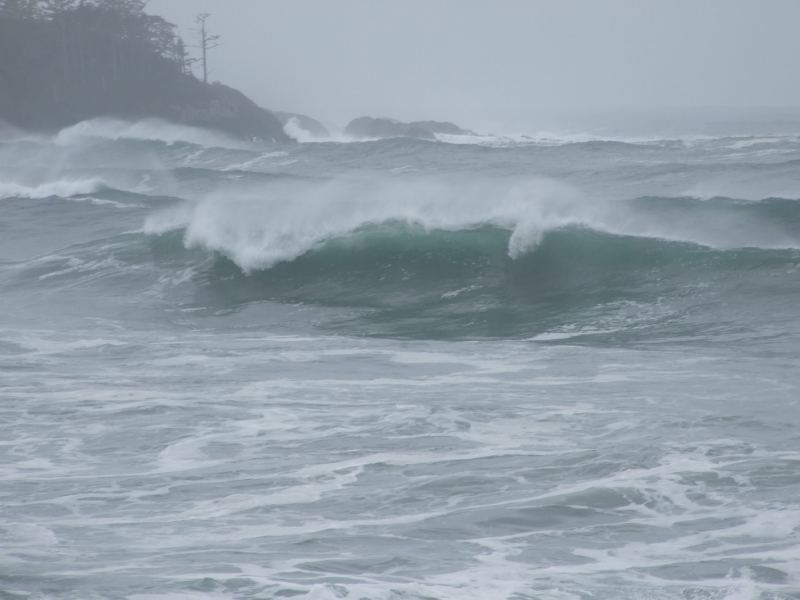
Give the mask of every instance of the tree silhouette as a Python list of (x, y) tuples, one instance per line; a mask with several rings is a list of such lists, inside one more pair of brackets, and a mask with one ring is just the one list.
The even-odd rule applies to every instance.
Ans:
[(194, 77), (187, 45), (176, 33), (175, 26), (162, 18), (145, 12), (146, 0), (0, 0), (0, 118), (23, 129), (50, 130), (99, 116), (140, 117), (148, 116), (219, 129), (243, 138), (286, 139), (280, 121), (236, 90), (222, 85), (206, 85), (210, 77), (208, 59), (209, 51), (218, 45), (219, 36), (209, 32), (206, 26), (209, 15), (198, 16), (200, 45), (194, 54), (204, 59), (202, 77)]
[(40, 9), (42, 16), (52, 19), (57, 17), (59, 15), (75, 9), (80, 5), (80, 0), (44, 0), (39, 2)]
[(190, 57), (190, 56), (185, 43), (180, 37), (177, 37), (173, 51), (173, 58), (180, 70), (183, 74), (192, 75), (192, 66), (198, 59)]
[(207, 21), (211, 15), (207, 13), (202, 13), (197, 16), (196, 21), (199, 27), (196, 31), (199, 38), (199, 47), (201, 51), (201, 58), (203, 77), (203, 82), (208, 84), (208, 51), (219, 46), (220, 35), (210, 34), (207, 29)]

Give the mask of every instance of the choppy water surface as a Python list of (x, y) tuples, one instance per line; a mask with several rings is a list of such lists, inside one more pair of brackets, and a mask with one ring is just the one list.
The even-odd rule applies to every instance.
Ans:
[(456, 143), (396, 140), (257, 146), (165, 124), (95, 121), (46, 137), (7, 133), (0, 150), (0, 599), (230, 600), (268, 598), (435, 600), (480, 599), (800, 599), (800, 138), (784, 135), (631, 140), (473, 139)]

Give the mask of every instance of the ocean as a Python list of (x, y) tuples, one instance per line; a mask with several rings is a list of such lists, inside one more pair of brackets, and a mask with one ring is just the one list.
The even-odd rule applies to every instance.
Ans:
[(558, 135), (313, 142), (289, 145), (238, 142), (210, 132), (151, 121), (95, 120), (46, 136), (7, 130), (0, 139), (0, 594), (3, 600), (232, 600), (286, 598), (370, 600), (771, 600), (800, 598), (800, 136), (783, 132), (669, 136)]

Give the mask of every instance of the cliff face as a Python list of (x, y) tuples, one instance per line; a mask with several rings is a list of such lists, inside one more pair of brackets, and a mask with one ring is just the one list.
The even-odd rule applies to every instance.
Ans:
[(474, 135), (472, 131), (465, 130), (452, 123), (432, 121), (419, 121), (406, 123), (392, 119), (384, 118), (361, 117), (351, 121), (345, 128), (345, 134), (357, 138), (378, 138), (407, 137), (419, 139), (436, 140), (436, 134), (463, 135)]
[(207, 85), (184, 73), (175, 63), (140, 43), (105, 31), (79, 18), (45, 21), (21, 20), (0, 16), (0, 118), (15, 126), (30, 130), (53, 130), (95, 117), (141, 118), (156, 117), (190, 125), (217, 129), (240, 138), (289, 141), (279, 120), (270, 112), (259, 107), (240, 92), (219, 84)]

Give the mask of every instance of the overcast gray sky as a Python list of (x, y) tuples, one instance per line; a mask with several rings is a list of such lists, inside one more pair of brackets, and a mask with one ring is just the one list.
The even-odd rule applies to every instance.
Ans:
[(698, 106), (800, 106), (800, 0), (151, 0), (149, 10), (178, 24), (185, 37), (190, 38), (196, 13), (211, 12), (210, 27), (222, 36), (223, 45), (211, 54), (212, 77), (241, 89), (267, 108), (304, 112), (336, 126), (363, 114), (404, 119), (431, 118), (454, 120), (468, 126), (508, 132), (528, 128), (539, 113), (552, 109), (693, 107)]

